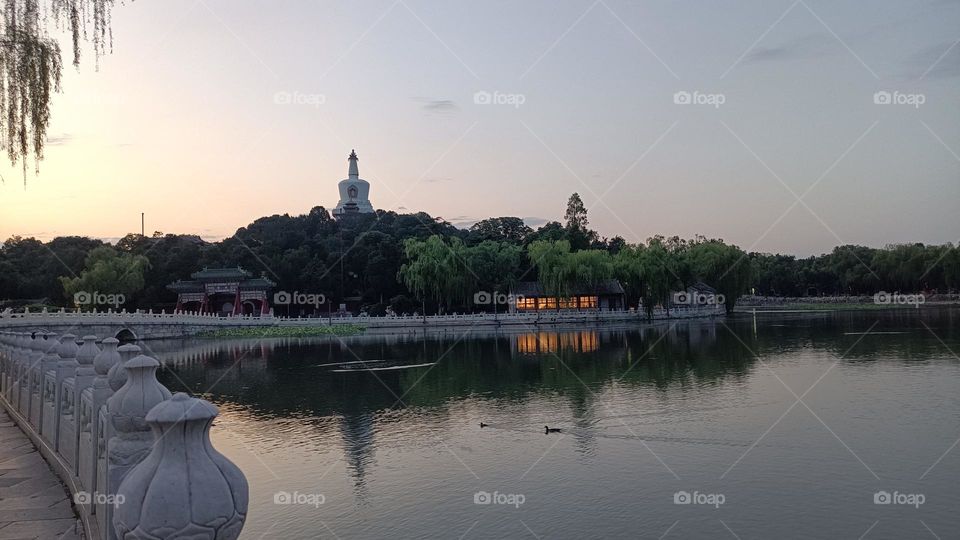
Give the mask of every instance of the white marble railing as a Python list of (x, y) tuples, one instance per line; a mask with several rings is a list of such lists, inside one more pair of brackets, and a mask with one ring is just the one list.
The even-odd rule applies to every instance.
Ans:
[[(575, 310), (519, 312), (428, 315), (395, 315), (383, 316), (329, 317), (237, 316), (227, 316), (181, 311), (171, 313), (147, 311), (128, 312), (124, 311), (84, 312), (62, 310), (54, 312), (1, 313), (0, 318), (5, 326), (35, 326), (54, 323), (87, 324), (192, 324), (206, 326), (237, 326), (343, 324), (362, 324), (376, 326), (400, 322), (414, 323), (425, 320), (429, 322), (494, 321), (582, 320), (586, 319), (611, 320), (647, 319), (645, 311), (629, 310)], [(653, 319), (707, 316), (724, 311), (719, 304), (701, 307), (676, 307), (669, 309), (655, 308), (652, 315)]]
[[(60, 336), (51, 333), (4, 331), (0, 333), (0, 401), (70, 489), (87, 537), (96, 540), (164, 538), (235, 539), (240, 535), (248, 508), (248, 485), (241, 471), (211, 447), (208, 430), (218, 412), (212, 404), (180, 393), (173, 395), (156, 380), (157, 360), (141, 354), (136, 345), (118, 346), (118, 340), (109, 337), (100, 343), (94, 334), (79, 339), (70, 333)], [(156, 474), (158, 470), (166, 471), (161, 479)]]

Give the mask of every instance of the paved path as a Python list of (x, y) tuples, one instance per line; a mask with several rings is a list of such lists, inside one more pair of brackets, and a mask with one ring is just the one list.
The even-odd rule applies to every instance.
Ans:
[(4, 409), (0, 405), (0, 540), (41, 539), (82, 539), (82, 526), (73, 511), (67, 489), (59, 480), (30, 441), (12, 421)]

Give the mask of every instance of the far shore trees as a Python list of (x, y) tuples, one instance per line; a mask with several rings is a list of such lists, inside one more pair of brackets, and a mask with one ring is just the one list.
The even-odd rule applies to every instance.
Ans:
[(516, 282), (540, 280), (552, 294), (565, 295), (576, 287), (612, 277), (620, 280), (627, 292), (627, 304), (651, 310), (660, 305), (670, 308), (671, 292), (683, 290), (701, 280), (726, 296), (728, 310), (743, 293), (782, 296), (871, 295), (881, 290), (892, 292), (956, 292), (960, 287), (960, 250), (953, 245), (902, 244), (883, 247), (839, 246), (829, 253), (807, 258), (759, 253), (747, 253), (718, 239), (655, 236), (640, 243), (628, 243), (622, 238), (603, 239), (587, 228), (586, 209), (578, 197), (571, 197), (568, 223), (549, 222), (533, 231), (519, 217), (505, 216), (483, 220), (467, 231), (425, 213), (403, 214), (382, 210), (350, 220), (336, 220), (321, 206), (301, 216), (277, 215), (260, 218), (220, 241), (208, 241), (197, 236), (155, 233), (151, 236), (129, 234), (112, 246), (101, 240), (82, 237), (58, 237), (45, 243), (32, 238), (10, 237), (0, 247), (0, 308), (31, 306), (73, 306), (73, 297), (60, 278), (71, 280), (83, 273), (89, 253), (106, 245), (120, 254), (145, 257), (149, 262), (143, 273), (144, 286), (127, 296), (127, 308), (173, 309), (176, 298), (165, 286), (205, 267), (241, 267), (275, 281), (281, 290), (324, 295), (332, 306), (359, 298), (360, 309), (372, 315), (382, 315), (389, 309), (396, 313), (492, 310), (491, 306), (473, 305), (474, 293), (507, 292)]
[(126, 298), (130, 298), (144, 287), (145, 282), (144, 275), (149, 265), (149, 260), (146, 256), (120, 252), (110, 246), (100, 246), (90, 251), (86, 258), (86, 266), (79, 276), (60, 278), (66, 296), (71, 299), (75, 307), (85, 310), (97, 309), (101, 310), (121, 308), (126, 302)]

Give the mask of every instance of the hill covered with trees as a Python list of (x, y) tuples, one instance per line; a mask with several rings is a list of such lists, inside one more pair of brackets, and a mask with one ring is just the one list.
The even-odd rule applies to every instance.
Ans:
[(205, 267), (241, 267), (277, 282), (277, 290), (322, 294), (335, 306), (345, 298), (357, 298), (368, 313), (381, 314), (389, 308), (398, 313), (484, 310), (490, 307), (471, 305), (476, 291), (507, 291), (515, 282), (541, 280), (547, 290), (560, 295), (579, 284), (588, 284), (617, 277), (628, 292), (628, 304), (651, 307), (668, 302), (671, 292), (703, 280), (727, 298), (729, 310), (738, 296), (748, 293), (787, 296), (871, 294), (879, 290), (949, 292), (960, 288), (960, 250), (952, 245), (903, 244), (884, 247), (838, 246), (829, 254), (805, 258), (777, 254), (747, 253), (718, 239), (653, 237), (641, 244), (630, 244), (620, 237), (602, 238), (588, 226), (587, 211), (576, 193), (568, 201), (565, 223), (550, 222), (534, 230), (517, 217), (488, 218), (464, 230), (425, 213), (403, 214), (382, 210), (337, 221), (321, 206), (301, 216), (275, 215), (259, 219), (219, 242), (207, 242), (196, 236), (155, 233), (151, 236), (129, 234), (114, 245), (84, 237), (59, 237), (45, 243), (32, 238), (9, 237), (0, 247), (0, 299), (10, 306), (36, 302), (72, 308), (74, 291), (83, 290), (124, 294), (126, 309), (172, 309), (176, 297), (165, 286)]

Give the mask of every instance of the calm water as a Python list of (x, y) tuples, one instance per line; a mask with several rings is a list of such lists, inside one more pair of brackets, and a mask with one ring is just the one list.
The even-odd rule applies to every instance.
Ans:
[[(460, 335), (364, 337), (335, 340), (209, 341), (148, 342), (145, 346), (168, 365), (160, 377), (169, 388), (203, 393), (222, 410), (213, 433), (214, 444), (246, 472), (252, 494), (244, 538), (743, 538), (960, 538), (960, 445), (950, 450), (960, 437), (960, 360), (951, 351), (960, 352), (960, 310), (921, 311), (740, 315), (722, 322), (687, 322), (637, 328)], [(873, 503), (877, 491), (885, 491), (918, 505)], [(674, 504), (675, 494), (682, 490), (706, 504)], [(290, 493), (300, 504), (275, 504), (280, 492)], [(493, 504), (476, 504), (477, 492), (490, 492)], [(544, 434), (544, 425), (561, 428), (563, 432)]]

